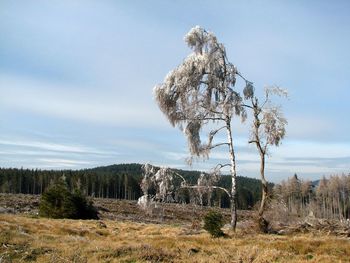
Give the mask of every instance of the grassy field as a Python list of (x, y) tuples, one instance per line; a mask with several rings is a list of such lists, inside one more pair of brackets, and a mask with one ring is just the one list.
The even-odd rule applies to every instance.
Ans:
[(119, 222), (110, 220), (96, 221), (46, 219), (22, 215), (1, 214), (0, 219), (0, 262), (120, 262), (350, 262), (350, 240), (324, 235), (303, 234), (291, 236), (266, 235), (247, 233), (240, 230), (235, 234), (226, 229), (227, 238), (213, 239), (205, 232), (186, 225), (169, 225), (138, 223), (130, 221)]

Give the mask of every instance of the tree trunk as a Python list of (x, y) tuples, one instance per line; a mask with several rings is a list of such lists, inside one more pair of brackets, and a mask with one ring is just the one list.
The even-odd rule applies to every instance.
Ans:
[(342, 209), (340, 201), (340, 195), (339, 197), (340, 193), (338, 193), (337, 200), (338, 212), (339, 220), (343, 219), (342, 218)]
[(262, 187), (262, 198), (258, 214), (259, 214), (259, 217), (263, 217), (264, 209), (265, 211), (266, 202), (268, 194), (268, 184), (265, 178), (264, 172), (265, 170), (265, 155), (262, 153), (260, 153), (261, 158), (260, 167), (260, 171)]
[(265, 178), (265, 149), (262, 147), (261, 142), (259, 135), (259, 130), (261, 123), (259, 119), (260, 109), (258, 106), (258, 102), (257, 99), (253, 102), (254, 118), (255, 118), (254, 123), (255, 144), (259, 152), (260, 156), (260, 173), (262, 188), (262, 197), (260, 205), (258, 212), (258, 221), (260, 229), (263, 233), (267, 231), (268, 222), (263, 218), (263, 215), (265, 210), (268, 193), (268, 184)]
[(211, 207), (211, 193), (212, 192), (208, 193), (207, 204), (208, 207)]
[(128, 179), (126, 174), (124, 174), (124, 199), (127, 200), (128, 196), (128, 192), (127, 188), (128, 180), (127, 182)]
[(232, 134), (230, 122), (230, 118), (227, 118), (226, 122), (227, 128), (227, 132), (229, 147), (230, 158), (231, 170), (232, 185), (231, 192), (231, 226), (234, 232), (236, 230), (237, 218), (237, 197), (236, 180), (236, 176), (237, 176), (236, 172), (236, 168), (235, 155), (233, 145)]

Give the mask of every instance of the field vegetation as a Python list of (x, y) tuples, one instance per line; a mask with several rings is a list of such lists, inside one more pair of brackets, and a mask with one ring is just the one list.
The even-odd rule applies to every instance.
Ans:
[(44, 219), (31, 216), (3, 214), (0, 217), (0, 262), (28, 262), (32, 261), (41, 262), (349, 262), (350, 256), (350, 239), (318, 234), (279, 235), (263, 234), (257, 234), (239, 227), (236, 233), (231, 232), (228, 228), (224, 229), (226, 238), (213, 238), (205, 231), (186, 224), (161, 224), (141, 223), (130, 221), (102, 220), (104, 221), (92, 220)]
[[(228, 224), (230, 220), (230, 209), (214, 209), (223, 215), (223, 220), (226, 225), (222, 228), (225, 235), (219, 238), (212, 238), (210, 234), (203, 229), (205, 215), (214, 208), (188, 205), (163, 204), (161, 209), (157, 208), (151, 213), (146, 213), (138, 207), (135, 201), (94, 198), (94, 205), (98, 208), (100, 220), (47, 219), (38, 216), (38, 209), (41, 196), (27, 195), (0, 194), (0, 262), (183, 262), (350, 262), (350, 227), (337, 231), (329, 231), (335, 228), (333, 221), (319, 226), (317, 230), (312, 226), (313, 221), (301, 225), (295, 224), (294, 230), (290, 225), (274, 234), (259, 234), (254, 224), (254, 211), (238, 211), (238, 221), (236, 234), (232, 231)], [(274, 226), (278, 231), (278, 218), (273, 218)]]

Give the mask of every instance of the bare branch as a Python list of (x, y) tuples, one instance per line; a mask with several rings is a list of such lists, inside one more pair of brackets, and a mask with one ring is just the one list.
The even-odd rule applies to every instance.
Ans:
[(242, 106), (248, 108), (253, 109), (253, 107), (247, 104), (244, 104), (243, 102)]
[(220, 143), (213, 145), (208, 148), (211, 149), (225, 145), (228, 145), (229, 147), (229, 143)]
[(237, 71), (236, 74), (240, 77), (246, 82), (249, 82), (241, 73)]
[(214, 170), (219, 169), (221, 169), (228, 166), (233, 166), (229, 163), (225, 164), (217, 164), (215, 168), (214, 169)]
[(214, 136), (216, 133), (225, 128), (227, 128), (226, 124), (225, 126), (223, 126), (217, 129), (210, 132), (210, 134)]
[(175, 173), (173, 174), (181, 178), (184, 184), (188, 184), (187, 183), (184, 177), (178, 173), (174, 171), (171, 172)]
[(231, 195), (228, 190), (222, 187), (216, 186), (184, 186), (180, 187), (183, 189), (187, 188), (194, 189), (209, 188), (218, 189), (223, 191), (227, 194), (230, 199), (231, 197)]

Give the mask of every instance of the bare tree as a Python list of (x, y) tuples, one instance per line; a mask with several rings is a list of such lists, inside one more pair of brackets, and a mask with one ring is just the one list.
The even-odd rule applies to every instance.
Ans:
[(317, 186), (313, 186), (312, 182), (301, 180), (295, 175), (293, 177), (289, 178), (287, 182), (282, 181), (280, 185), (275, 185), (275, 196), (287, 204), (289, 215), (300, 216), (313, 215), (319, 218), (336, 219), (343, 221), (349, 222), (350, 218), (350, 174), (347, 175), (343, 173), (344, 174), (338, 174), (330, 175), (328, 178), (324, 176), (318, 182)]
[(273, 104), (271, 99), (271, 95), (283, 96), (287, 96), (287, 91), (278, 87), (266, 87), (264, 99), (261, 103), (258, 98), (254, 93), (254, 88), (251, 82), (246, 80), (246, 85), (243, 91), (244, 97), (249, 103), (243, 105), (252, 110), (253, 116), (253, 123), (251, 131), (251, 138), (249, 142), (255, 144), (260, 156), (260, 173), (262, 185), (262, 199), (258, 213), (260, 222), (265, 223), (267, 222), (263, 219), (263, 215), (265, 208), (268, 195), (268, 183), (265, 177), (265, 161), (268, 151), (269, 146), (279, 146), (286, 133), (285, 127), (288, 121), (284, 118), (280, 107)]
[(324, 175), (319, 182), (319, 183), (316, 190), (316, 196), (318, 197), (318, 201), (321, 203), (322, 211), (321, 217), (327, 218), (328, 214), (328, 206), (327, 208), (328, 200), (328, 188), (329, 182)]
[(307, 204), (310, 204), (312, 189), (312, 184), (310, 180), (302, 180), (301, 183), (301, 214), (304, 216), (306, 214), (307, 210)]
[[(242, 98), (238, 92), (234, 90), (237, 76), (241, 76), (234, 65), (228, 61), (224, 45), (218, 42), (214, 34), (196, 26), (190, 30), (185, 39), (188, 45), (193, 51), (178, 67), (170, 72), (166, 77), (163, 83), (156, 86), (154, 92), (156, 100), (160, 108), (173, 126), (177, 126), (184, 131), (188, 141), (188, 146), (191, 154), (190, 163), (195, 158), (209, 158), (210, 151), (214, 148), (221, 146), (228, 146), (228, 155), (230, 162), (219, 166), (220, 168), (228, 166), (231, 168), (232, 186), (230, 197), (231, 201), (231, 226), (235, 231), (237, 219), (237, 214), (236, 163), (232, 133), (231, 121), (234, 116), (240, 116), (243, 121), (246, 117), (246, 112), (242, 104)], [(209, 127), (214, 124), (216, 128), (209, 132), (207, 143), (202, 143), (200, 134), (204, 126)], [(227, 136), (227, 140), (213, 144), (214, 135), (226, 129)]]

